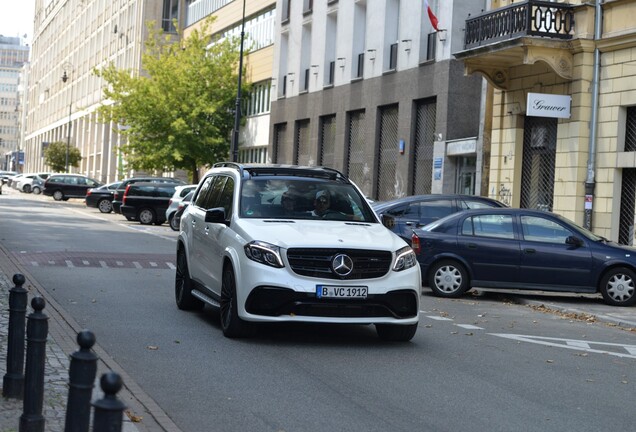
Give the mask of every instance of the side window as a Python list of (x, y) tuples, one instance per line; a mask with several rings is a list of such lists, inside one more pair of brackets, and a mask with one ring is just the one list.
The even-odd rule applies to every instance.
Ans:
[(408, 206), (400, 206), (387, 211), (386, 210), (386, 214), (391, 215), (389, 216), (399, 217), (403, 216), (407, 210)]
[(573, 235), (572, 232), (564, 228), (560, 225), (548, 219), (534, 216), (522, 216), (521, 219), (522, 232), (525, 240), (548, 243), (559, 244), (565, 244), (567, 237)]
[(497, 238), (514, 239), (514, 230), (512, 220), (512, 216), (508, 215), (478, 215), (466, 219), (463, 224), (462, 229), (462, 234), (480, 237), (488, 237)]
[(427, 224), (441, 218), (446, 216), (455, 212), (453, 204), (451, 200), (434, 200), (430, 201), (424, 201), (420, 202), (420, 223)]
[(469, 209), (474, 209), (491, 208), (494, 206), (489, 203), (475, 200), (460, 200), (460, 205), (462, 210)]
[(210, 190), (215, 177), (211, 176), (206, 178), (203, 183), (198, 193), (194, 199), (194, 205), (198, 207), (204, 208), (205, 203), (209, 190)]
[(223, 176), (216, 176), (213, 184), (207, 196), (206, 202), (204, 208), (207, 209), (221, 207), (219, 203), (219, 197), (225, 185), (227, 177)]
[(99, 184), (97, 182), (91, 179), (86, 179), (86, 184), (91, 187), (95, 187)]
[(87, 178), (77, 177), (77, 184), (83, 186), (87, 185)]
[(222, 207), (225, 209), (226, 219), (228, 221), (231, 217), (232, 207), (234, 191), (234, 180), (228, 177), (225, 183), (225, 185), (219, 196), (218, 207)]

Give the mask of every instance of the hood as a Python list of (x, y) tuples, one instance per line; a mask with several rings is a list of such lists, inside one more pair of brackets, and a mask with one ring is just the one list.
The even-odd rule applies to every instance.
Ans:
[(236, 230), (247, 242), (255, 240), (267, 242), (286, 249), (295, 247), (310, 248), (344, 248), (385, 250), (393, 252), (407, 245), (407, 243), (381, 224), (377, 223), (364, 223), (349, 221), (324, 221), (302, 220), (287, 221), (260, 219), (239, 219)]

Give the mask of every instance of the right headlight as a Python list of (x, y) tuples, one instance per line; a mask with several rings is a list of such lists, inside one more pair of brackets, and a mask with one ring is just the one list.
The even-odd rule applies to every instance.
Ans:
[(392, 269), (394, 271), (402, 271), (413, 267), (418, 264), (416, 256), (414, 252), (411, 247), (407, 246), (400, 249), (396, 252), (396, 259)]
[(284, 267), (284, 264), (282, 260), (279, 247), (265, 242), (257, 241), (253, 241), (243, 246), (247, 257), (254, 261), (273, 267), (280, 268)]

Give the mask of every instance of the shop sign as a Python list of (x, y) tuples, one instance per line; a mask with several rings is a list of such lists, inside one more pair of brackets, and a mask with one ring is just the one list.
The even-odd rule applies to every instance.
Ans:
[(527, 101), (526, 114), (528, 116), (560, 118), (570, 118), (571, 96), (565, 95), (544, 94), (536, 93), (528, 93)]

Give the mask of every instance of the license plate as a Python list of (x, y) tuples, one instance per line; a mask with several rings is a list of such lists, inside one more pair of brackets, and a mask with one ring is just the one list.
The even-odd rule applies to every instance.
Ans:
[(368, 287), (361, 286), (355, 287), (327, 286), (328, 285), (316, 285), (316, 294), (317, 298), (344, 298), (363, 299), (367, 298), (368, 291)]

